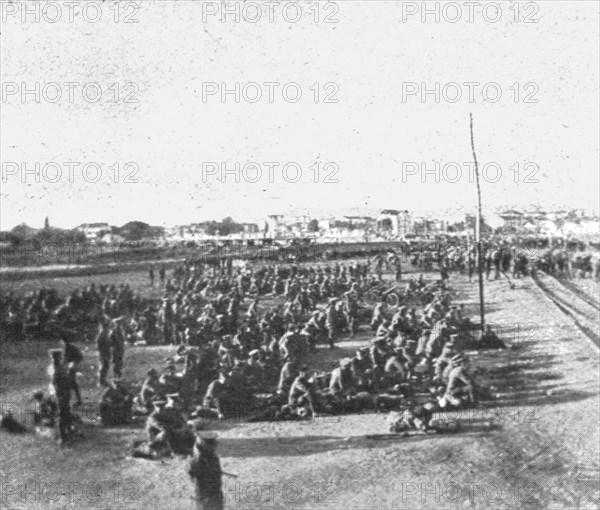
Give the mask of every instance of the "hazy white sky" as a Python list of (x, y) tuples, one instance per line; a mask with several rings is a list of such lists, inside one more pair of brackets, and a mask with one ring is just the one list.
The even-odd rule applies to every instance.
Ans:
[[(470, 24), (466, 11), (458, 24), (412, 16), (404, 23), (401, 2), (357, 1), (339, 2), (338, 23), (315, 23), (305, 2), (302, 20), (287, 23), (276, 8), (272, 24), (265, 15), (258, 23), (202, 17), (202, 1), (144, 1), (133, 16), (140, 23), (114, 23), (107, 1), (100, 22), (86, 22), (79, 13), (71, 23), (66, 10), (58, 23), (21, 21), (19, 13), (1, 24), (1, 66), (3, 89), (1, 124), (2, 179), (0, 228), (7, 229), (23, 221), (39, 228), (47, 215), (54, 225), (69, 227), (85, 222), (105, 221), (119, 225), (133, 218), (164, 226), (229, 216), (241, 221), (260, 221), (268, 213), (306, 210), (316, 216), (350, 208), (399, 208), (420, 211), (458, 207), (470, 210), (475, 206), (475, 186), (465, 165), (457, 182), (435, 182), (435, 175), (402, 175), (403, 164), (468, 163), (472, 161), (467, 115), (474, 113), (476, 148), (481, 165), (496, 161), (502, 172), (497, 183), (491, 170), (482, 186), (487, 207), (540, 205), (599, 209), (598, 2), (589, 1), (539, 1), (538, 23), (515, 23), (509, 2), (504, 2), (500, 22), (485, 22), (480, 12)], [(236, 82), (297, 82), (303, 97), (295, 104), (283, 101), (280, 86), (271, 103), (265, 98), (253, 104), (228, 97), (224, 104), (216, 94), (203, 103), (202, 89), (205, 82), (226, 83), (231, 89)], [(233, 173), (220, 183), (218, 175), (202, 176), (203, 163), (228, 161), (231, 168), (235, 162), (297, 162), (302, 170), (300, 182), (286, 182), (278, 166), (271, 183), (266, 165), (258, 182), (235, 182)], [(463, 98), (455, 103), (417, 97), (402, 100), (403, 82), (435, 84), (474, 82), (498, 84), (503, 96), (497, 103), (483, 102), (481, 86), (475, 88), (475, 103), (470, 105), (467, 86), (462, 86)], [(35, 83), (99, 83), (103, 96), (95, 104), (82, 99), (82, 86), (74, 86), (74, 101), (69, 101), (67, 85), (60, 85), (64, 96), (55, 103), (20, 94), (23, 82), (32, 90)], [(56, 183), (15, 172), (14, 162), (33, 168), (35, 163), (58, 162), (64, 174)], [(102, 170), (97, 183), (85, 181), (78, 167), (70, 180), (66, 162), (98, 163)], [(337, 103), (314, 103), (311, 85), (335, 82)], [(332, 183), (323, 182), (327, 173), (322, 170), (317, 183), (311, 165), (332, 162), (339, 168)], [(114, 163), (121, 163), (120, 182), (130, 172), (122, 164), (133, 161), (139, 168), (132, 183), (114, 182)], [(127, 82), (135, 84), (137, 103), (124, 103)], [(528, 161), (540, 166), (533, 177), (531, 167), (523, 168)], [(519, 102), (514, 101), (514, 83), (520, 84)], [(46, 97), (55, 98), (55, 88), (46, 87)], [(538, 103), (523, 103), (528, 91)], [(456, 180), (454, 170), (446, 173), (446, 180)], [(122, 95), (114, 102), (114, 83)], [(455, 89), (446, 88), (449, 97), (454, 97)], [(521, 164), (517, 178), (513, 164)], [(55, 169), (45, 175), (54, 179)]]

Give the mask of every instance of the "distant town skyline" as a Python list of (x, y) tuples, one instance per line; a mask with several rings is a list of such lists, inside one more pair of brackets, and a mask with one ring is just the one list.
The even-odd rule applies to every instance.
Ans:
[[(112, 222), (104, 218), (98, 218), (98, 221), (80, 222), (66, 224), (57, 224), (51, 216), (42, 217), (40, 223), (21, 221), (7, 227), (2, 226), (1, 230), (5, 231), (23, 223), (35, 229), (43, 229), (47, 218), (51, 227), (70, 229), (85, 225), (98, 225), (121, 226), (132, 221), (141, 221), (154, 226), (170, 228), (212, 221), (220, 221), (229, 216), (238, 223), (255, 224), (262, 230), (269, 215), (283, 215), (286, 222), (295, 217), (306, 216), (311, 219), (323, 220), (328, 219), (342, 219), (349, 216), (364, 216), (376, 219), (384, 209), (405, 210), (396, 206), (395, 208), (354, 208), (346, 210), (324, 211), (320, 214), (312, 214), (306, 211), (270, 212), (253, 220), (246, 217), (236, 216), (227, 213), (220, 217), (210, 217), (204, 218), (199, 215), (189, 221), (180, 221), (173, 223), (154, 223), (147, 221), (142, 217), (135, 217), (127, 218), (122, 221)], [(546, 208), (534, 205), (527, 207), (518, 206), (489, 209), (484, 210), (484, 216), (493, 223), (500, 225), (499, 215), (506, 211), (515, 210), (521, 212), (543, 211), (548, 213), (560, 211), (584, 211), (587, 215), (596, 217), (600, 216), (598, 209), (563, 207), (558, 206)], [(474, 215), (475, 211), (462, 208), (423, 211), (419, 212), (408, 210), (414, 220), (425, 218), (443, 220), (452, 223), (463, 221), (467, 215)]]

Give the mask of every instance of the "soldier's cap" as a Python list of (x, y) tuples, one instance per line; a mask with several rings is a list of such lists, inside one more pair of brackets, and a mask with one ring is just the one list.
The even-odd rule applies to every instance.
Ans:
[(260, 354), (260, 350), (258, 349), (254, 349), (250, 351), (249, 354), (250, 357), (259, 356)]
[(146, 372), (147, 376), (158, 376), (158, 372), (155, 368), (151, 368)]
[(452, 334), (448, 336), (450, 340), (448, 341), (454, 341), (460, 336), (457, 334)]
[(199, 446), (207, 447), (212, 448), (216, 447), (217, 443), (217, 434), (213, 432), (208, 432), (198, 433), (197, 431), (196, 437), (196, 441)]
[(62, 357), (63, 353), (62, 349), (52, 349), (50, 350), (49, 351), (49, 355), (50, 354), (52, 358), (57, 359)]
[(32, 394), (32, 398), (36, 400), (40, 400), (43, 398), (44, 394), (44, 392), (40, 390), (36, 391)]

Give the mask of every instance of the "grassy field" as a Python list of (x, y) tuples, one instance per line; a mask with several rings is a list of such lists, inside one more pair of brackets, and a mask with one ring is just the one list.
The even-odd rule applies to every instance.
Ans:
[[(65, 296), (66, 294), (78, 289), (82, 289), (93, 282), (97, 285), (103, 284), (108, 285), (119, 285), (122, 283), (128, 283), (136, 293), (148, 298), (158, 298), (162, 297), (162, 292), (161, 288), (158, 284), (158, 277), (155, 278), (155, 283), (154, 287), (150, 287), (147, 270), (134, 270), (134, 271), (85, 276), (57, 277), (29, 277), (18, 280), (2, 280), (0, 283), (0, 292), (13, 292), (18, 295), (23, 295), (31, 291), (35, 291), (41, 288), (56, 288), (61, 296)], [(172, 271), (168, 271), (169, 276)]]

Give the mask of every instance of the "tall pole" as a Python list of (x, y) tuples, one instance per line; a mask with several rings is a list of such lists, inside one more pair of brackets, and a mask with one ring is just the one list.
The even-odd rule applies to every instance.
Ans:
[(470, 113), (470, 128), (472, 152), (474, 161), (476, 181), (478, 202), (475, 233), (477, 249), (477, 263), (479, 290), (480, 312), (481, 328), (482, 332), (485, 332), (485, 313), (484, 298), (483, 275), (483, 258), (481, 236), (482, 206), (480, 180), (477, 160), (475, 150), (473, 130), (473, 117)]

